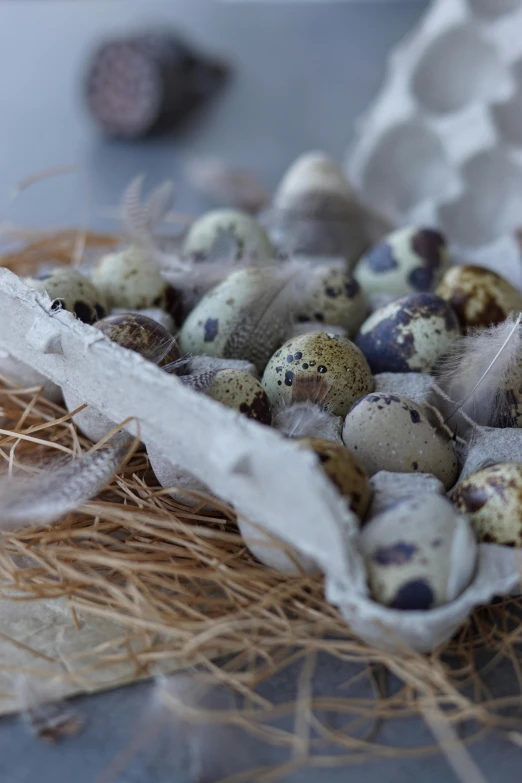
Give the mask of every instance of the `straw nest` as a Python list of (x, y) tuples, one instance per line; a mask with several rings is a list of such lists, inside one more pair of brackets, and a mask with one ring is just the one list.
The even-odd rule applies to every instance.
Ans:
[[(317, 766), (356, 762), (366, 757), (419, 756), (441, 746), (458, 757), (466, 743), (495, 730), (521, 745), (522, 667), (521, 599), (506, 599), (478, 610), (449, 644), (428, 656), (407, 652), (395, 656), (370, 648), (350, 632), (338, 611), (326, 602), (321, 578), (302, 575), (283, 577), (252, 559), (238, 532), (232, 509), (223, 503), (212, 517), (202, 512), (204, 497), (199, 508), (186, 509), (158, 486), (144, 452), (135, 451), (103, 494), (48, 528), (5, 535), (0, 554), (1, 595), (12, 600), (35, 600), (66, 596), (72, 612), (102, 616), (119, 622), (129, 636), (138, 633), (145, 639), (140, 652), (128, 651), (141, 674), (154, 673), (157, 661), (191, 661), (208, 683), (225, 683), (247, 698), (240, 716), (234, 710), (231, 719), (257, 735), (294, 749), (300, 742), (297, 766), (312, 755)], [(0, 408), (5, 417), (0, 432), (0, 456), (5, 466), (21, 466), (57, 451), (75, 454), (92, 446), (79, 435), (64, 410), (41, 397), (38, 389), (21, 389), (0, 378)], [(349, 671), (358, 673), (335, 692), (317, 697), (301, 678), (297, 703), (274, 706), (254, 694), (259, 682), (299, 659), (303, 659), (303, 673), (310, 681), (318, 653), (346, 661)], [(78, 239), (73, 231), (49, 236), (34, 236), (4, 258), (5, 265), (24, 275), (49, 256), (67, 263)], [(403, 720), (414, 715), (423, 716), (436, 740), (432, 746), (395, 748), (378, 738), (381, 720)], [(297, 709), (308, 730), (290, 731), (268, 731), (266, 724)], [(509, 662), (509, 693), (496, 688), (495, 668)], [(350, 695), (351, 685), (366, 678), (371, 685), (364, 697)], [(334, 731), (318, 716), (326, 711), (343, 716)], [(87, 247), (106, 247), (113, 238), (93, 235), (86, 238)], [(330, 755), (332, 743), (338, 748), (335, 756)]]

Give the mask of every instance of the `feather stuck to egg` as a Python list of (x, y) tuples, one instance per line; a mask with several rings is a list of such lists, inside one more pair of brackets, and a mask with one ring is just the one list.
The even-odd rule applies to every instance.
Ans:
[(176, 341), (168, 331), (156, 321), (144, 315), (126, 313), (105, 317), (94, 326), (112, 341), (123, 347), (140, 354), (146, 359), (162, 367), (177, 361), (181, 357)]
[(460, 329), (457, 317), (448, 303), (438, 295), (431, 293), (420, 293), (400, 298), (373, 313), (362, 325), (355, 342), (365, 356), (374, 374), (388, 372), (430, 372), (440, 357), (450, 350), (453, 343), (460, 335)]
[(180, 297), (173, 287), (164, 280), (155, 259), (141, 245), (132, 245), (123, 251), (109, 254), (103, 257), (93, 271), (92, 280), (104, 296), (110, 308), (121, 308), (135, 310), (151, 308), (159, 308), (171, 314), (175, 321), (179, 319)]
[(271, 425), (271, 411), (269, 399), (260, 382), (249, 373), (232, 369), (218, 371), (210, 387), (205, 392), (208, 396), (230, 408), (237, 410), (248, 418), (255, 420), (267, 425)]
[(321, 468), (340, 493), (346, 500), (350, 508), (361, 520), (364, 516), (370, 501), (370, 486), (367, 474), (359, 459), (354, 453), (344, 446), (322, 438), (305, 438), (294, 441), (297, 447), (311, 450), (317, 455)]
[(510, 312), (518, 312), (522, 310), (522, 294), (500, 275), (494, 271), (475, 265), (460, 265), (448, 269), (435, 292), (450, 304), (457, 316), (464, 332), (473, 327), (486, 327), (500, 323), (506, 319)]
[(45, 292), (53, 300), (52, 309), (56, 310), (63, 309), (73, 313), (78, 319), (88, 324), (92, 324), (106, 315), (106, 303), (102, 292), (85, 277), (74, 269), (65, 267), (56, 269), (50, 272), (37, 276), (26, 278), (25, 282), (32, 288), (40, 292)]
[(183, 244), (183, 254), (198, 260), (204, 260), (211, 255), (219, 242), (225, 238), (232, 240), (234, 244), (234, 257), (238, 260), (246, 256), (253, 256), (259, 259), (270, 259), (274, 257), (275, 251), (265, 230), (257, 220), (247, 213), (234, 209), (217, 209), (204, 214), (193, 222), (189, 229)]
[(328, 393), (322, 404), (335, 416), (344, 416), (355, 400), (373, 390), (373, 380), (370, 369), (360, 350), (349, 339), (321, 332), (313, 332), (291, 339), (278, 349), (269, 361), (262, 378), (262, 384), (268, 395), (273, 406), (278, 408), (289, 405), (292, 401), (292, 388), (296, 379), (305, 376), (320, 376), (329, 383)]
[(398, 297), (415, 292), (433, 291), (438, 284), (449, 264), (449, 256), (445, 239), (441, 233), (433, 229), (414, 227), (408, 227), (392, 232), (363, 256), (355, 268), (354, 275), (367, 294), (384, 293)]
[(429, 495), (402, 501), (373, 518), (362, 530), (360, 544), (366, 563), (369, 585), (373, 598), (378, 602), (395, 609), (404, 610), (428, 610), (455, 600), (470, 584), (476, 569), (478, 547), (476, 539), (466, 518), (458, 513), (447, 499), (436, 494)]
[(355, 334), (368, 314), (369, 308), (367, 299), (359, 284), (350, 273), (339, 267), (326, 264), (319, 264), (312, 273), (316, 281), (311, 285), (309, 294), (297, 310), (296, 319), (297, 323), (316, 322), (320, 324), (340, 326), (350, 338)]
[(480, 470), (470, 475), (457, 486), (452, 495), (453, 502), (460, 512), (466, 514), (474, 529), (479, 541), (517, 547), (522, 547), (522, 463), (503, 462)]
[(416, 472), (434, 474), (447, 489), (453, 486), (458, 476), (458, 461), (452, 444), (443, 432), (433, 427), (421, 407), (402, 395), (385, 393), (374, 393), (361, 398), (353, 406), (346, 417), (342, 434), (343, 441), (359, 458), (370, 477), (381, 470), (402, 473)]

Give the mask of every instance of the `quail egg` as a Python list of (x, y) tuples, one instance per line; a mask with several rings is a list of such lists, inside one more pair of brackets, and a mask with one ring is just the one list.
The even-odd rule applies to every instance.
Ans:
[(315, 322), (342, 327), (349, 336), (353, 336), (357, 331), (369, 312), (368, 302), (365, 295), (358, 283), (349, 273), (338, 267), (322, 264), (313, 269), (314, 284), (310, 286), (310, 293), (297, 311), (296, 322)]
[(271, 412), (269, 399), (260, 382), (249, 373), (232, 369), (226, 369), (218, 372), (210, 387), (205, 392), (208, 396), (226, 406), (237, 410), (249, 418), (256, 420), (264, 424), (271, 425)]
[(452, 500), (459, 511), (466, 514), (474, 529), (479, 541), (486, 543), (493, 543), (517, 547), (522, 547), (522, 464), (517, 463), (503, 462), (480, 470), (470, 475), (457, 486), (452, 495)]
[(438, 359), (449, 350), (452, 344), (460, 335), (460, 329), (457, 317), (451, 307), (439, 296), (433, 293), (419, 293), (400, 298), (373, 313), (363, 324), (355, 340), (356, 344), (364, 354), (374, 374), (388, 372), (428, 372), (433, 369)]
[(346, 498), (350, 508), (361, 520), (364, 516), (370, 501), (370, 486), (368, 477), (359, 459), (354, 453), (344, 446), (322, 438), (306, 438), (294, 441), (297, 447), (311, 450), (317, 455), (322, 469), (338, 490), (342, 497)]
[(458, 462), (452, 444), (443, 432), (433, 427), (421, 407), (402, 395), (387, 393), (374, 393), (363, 397), (354, 404), (345, 419), (342, 435), (343, 441), (358, 456), (370, 477), (382, 470), (401, 473), (417, 472), (434, 474), (447, 489), (453, 486), (458, 476)]
[(449, 303), (455, 312), (464, 331), (474, 327), (486, 327), (504, 321), (510, 312), (522, 310), (522, 294), (500, 275), (493, 271), (476, 265), (459, 265), (451, 268), (447, 271), (435, 292)]
[[(262, 294), (269, 279), (270, 271), (264, 268), (245, 268), (232, 273), (221, 283), (206, 294), (187, 317), (180, 331), (180, 345), (183, 353), (221, 357), (242, 309), (249, 303)], [(250, 359), (249, 355), (237, 358)]]
[(217, 209), (206, 213), (194, 221), (189, 229), (183, 245), (183, 254), (202, 260), (207, 258), (222, 235), (235, 241), (237, 260), (246, 255), (252, 255), (258, 258), (273, 258), (275, 251), (265, 230), (255, 218), (244, 212), (234, 209)]
[(180, 318), (181, 298), (172, 286), (164, 280), (154, 259), (149, 257), (140, 246), (131, 246), (123, 251), (109, 254), (103, 257), (93, 271), (92, 278), (94, 283), (103, 294), (110, 308), (122, 308), (136, 310), (151, 308), (159, 308), (169, 312), (176, 322)]
[(98, 329), (112, 341), (128, 349), (138, 353), (148, 360), (162, 367), (177, 361), (180, 357), (179, 349), (175, 340), (169, 332), (156, 321), (144, 315), (128, 313), (108, 316), (97, 323), (94, 327)]
[(106, 315), (106, 306), (103, 296), (92, 283), (75, 269), (63, 267), (44, 274), (28, 278), (24, 281), (32, 288), (40, 292), (46, 292), (53, 301), (52, 309), (64, 309), (75, 314), (78, 319), (88, 324), (92, 324)]
[(319, 375), (330, 386), (322, 402), (325, 407), (335, 416), (344, 416), (354, 401), (373, 390), (373, 380), (370, 369), (360, 350), (349, 339), (323, 332), (312, 332), (291, 339), (278, 349), (269, 361), (262, 378), (262, 384), (267, 393), (273, 407), (280, 408), (292, 402), (292, 387), (296, 379), (308, 375)]
[(279, 185), (273, 200), (270, 219), (277, 240), (288, 252), (309, 255), (339, 256), (353, 259), (369, 245), (362, 206), (357, 203), (352, 190), (340, 167), (323, 152), (310, 152), (299, 157), (287, 171)]
[(457, 513), (451, 503), (445, 498), (436, 494), (430, 494), (426, 496), (402, 501), (373, 518), (363, 529), (360, 538), (360, 545), (366, 563), (369, 585), (373, 598), (378, 602), (395, 609), (404, 610), (428, 610), (455, 600), (469, 585), (475, 573), (477, 560), (477, 543), (470, 526), (465, 517)]
[(386, 293), (398, 297), (409, 293), (434, 290), (449, 264), (449, 256), (445, 239), (440, 232), (429, 228), (410, 227), (397, 230), (391, 233), (363, 256), (356, 267), (354, 274), (359, 283), (368, 294)]

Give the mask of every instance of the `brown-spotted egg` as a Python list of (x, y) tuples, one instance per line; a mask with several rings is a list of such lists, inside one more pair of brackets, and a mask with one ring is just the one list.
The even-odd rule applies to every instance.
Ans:
[(32, 288), (40, 292), (46, 292), (53, 302), (52, 309), (64, 309), (73, 313), (80, 320), (88, 324), (92, 324), (106, 315), (106, 304), (102, 293), (85, 277), (76, 270), (67, 268), (58, 268), (48, 273), (28, 278), (24, 281)]
[(255, 218), (244, 212), (234, 209), (216, 209), (204, 214), (193, 222), (189, 229), (183, 245), (183, 254), (201, 260), (208, 258), (221, 235), (226, 235), (235, 241), (236, 248), (235, 257), (239, 259), (248, 254), (261, 259), (271, 259), (275, 255), (275, 251), (265, 230)]
[(296, 322), (314, 322), (343, 327), (348, 336), (353, 336), (357, 331), (369, 312), (369, 306), (366, 296), (357, 281), (346, 271), (335, 266), (321, 264), (314, 268), (312, 273), (314, 280), (310, 286), (309, 293), (296, 312)]
[(294, 337), (279, 348), (268, 362), (262, 378), (262, 384), (267, 393), (273, 407), (280, 408), (292, 402), (292, 388), (296, 378), (308, 375), (319, 375), (328, 383), (329, 389), (322, 403), (334, 416), (344, 416), (354, 402), (373, 389), (373, 380), (370, 369), (362, 353), (351, 341), (346, 338), (321, 332), (315, 332)]
[(204, 392), (211, 398), (243, 414), (247, 417), (265, 424), (271, 425), (271, 409), (268, 397), (260, 382), (249, 373), (232, 369), (226, 369), (218, 372), (210, 387)]
[(153, 319), (141, 314), (123, 313), (124, 314), (110, 315), (100, 321), (94, 326), (112, 341), (141, 355), (146, 359), (162, 367), (177, 361), (180, 357), (179, 349), (175, 340), (172, 336), (163, 326)]
[(493, 271), (476, 265), (461, 265), (450, 268), (446, 273), (435, 292), (446, 300), (454, 310), (464, 331), (474, 327), (485, 327), (500, 323), (505, 320), (511, 311), (522, 311), (522, 294), (509, 283), (505, 278)]
[(170, 284), (164, 280), (155, 261), (140, 246), (131, 246), (122, 251), (105, 255), (94, 269), (92, 276), (94, 283), (104, 296), (110, 308), (122, 308), (136, 310), (151, 308), (160, 308), (171, 314), (175, 321), (179, 321), (181, 302), (180, 296)]
[(445, 239), (441, 233), (430, 228), (408, 227), (392, 232), (363, 256), (355, 268), (354, 275), (365, 291), (369, 294), (385, 293), (398, 297), (409, 293), (434, 290), (449, 264), (449, 257)]
[(343, 443), (357, 455), (370, 477), (380, 471), (403, 473), (416, 472), (434, 474), (447, 489), (453, 486), (458, 476), (458, 462), (453, 447), (444, 432), (432, 426), (422, 408), (402, 395), (387, 393), (374, 393), (363, 397), (354, 404), (346, 417), (342, 433)]
[(503, 462), (480, 470), (470, 475), (457, 486), (452, 495), (453, 502), (459, 511), (466, 514), (474, 529), (479, 541), (517, 547), (522, 547), (522, 464)]
[(347, 501), (350, 508), (361, 520), (364, 516), (370, 501), (370, 486), (368, 477), (358, 457), (346, 447), (337, 443), (321, 438), (305, 438), (294, 441), (297, 447), (311, 450), (317, 455), (322, 469), (340, 493)]
[(438, 359), (448, 351), (453, 343), (460, 335), (460, 329), (457, 317), (448, 303), (441, 297), (433, 293), (420, 293), (403, 297), (374, 312), (362, 325), (355, 341), (365, 356), (374, 374), (388, 372), (428, 372), (432, 370)]
[(373, 518), (362, 530), (360, 544), (365, 560), (370, 590), (373, 597), (377, 602), (398, 610), (428, 610), (455, 600), (469, 585), (475, 573), (477, 558), (477, 543), (467, 519), (458, 513), (447, 499), (437, 494), (430, 494), (402, 501)]

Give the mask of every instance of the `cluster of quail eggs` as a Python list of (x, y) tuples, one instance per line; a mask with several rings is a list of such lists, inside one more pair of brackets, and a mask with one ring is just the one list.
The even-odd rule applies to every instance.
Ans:
[[(205, 265), (222, 264), (223, 277), (187, 309), (182, 290), (166, 280), (154, 254), (140, 243), (102, 257), (89, 278), (72, 269), (60, 269), (27, 283), (50, 297), (52, 310), (66, 309), (114, 342), (141, 355), (192, 388), (261, 426), (277, 427), (301, 449), (307, 449), (361, 525), (360, 548), (366, 563), (370, 592), (376, 601), (399, 610), (428, 610), (453, 600), (470, 585), (476, 569), (477, 541), (522, 546), (522, 464), (494, 464), (457, 484), (461, 467), (457, 439), (434, 409), (401, 393), (375, 390), (375, 376), (384, 373), (433, 375), (443, 358), (468, 331), (503, 322), (511, 312), (522, 310), (522, 294), (498, 274), (473, 265), (452, 265), (444, 236), (432, 227), (412, 226), (386, 233), (378, 220), (367, 220), (340, 168), (322, 153), (309, 153), (298, 160), (285, 175), (269, 209), (257, 218), (235, 209), (213, 210), (196, 219), (187, 231), (181, 253), (185, 274), (196, 276)], [(433, 493), (404, 500), (367, 519), (371, 496), (370, 479), (381, 471), (399, 474), (429, 474), (442, 483), (450, 498)], [(285, 570), (289, 558), (273, 557), (268, 546), (252, 546), (253, 553), (268, 564)], [(86, 418), (77, 418), (78, 425), (93, 438), (115, 425), (98, 417), (92, 430)], [(169, 482), (173, 474), (156, 456), (153, 462), (159, 482)], [(190, 363), (194, 357), (209, 357), (206, 372), (191, 376)], [(298, 409), (299, 426), (284, 427), (277, 424)], [(150, 308), (171, 318), (169, 332)], [(372, 311), (372, 303), (379, 298), (386, 303)], [(237, 359), (249, 364), (247, 369), (233, 366)], [(82, 401), (66, 398), (70, 410)], [(381, 226), (377, 239), (370, 226)]]

